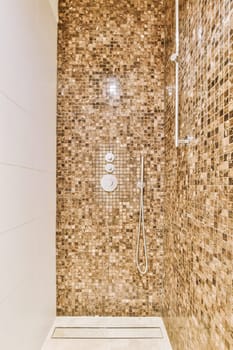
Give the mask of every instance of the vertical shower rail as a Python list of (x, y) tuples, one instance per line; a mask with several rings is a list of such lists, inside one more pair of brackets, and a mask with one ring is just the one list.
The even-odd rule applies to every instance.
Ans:
[(175, 102), (175, 146), (178, 147), (179, 145), (179, 59), (178, 61), (179, 57), (179, 0), (176, 0), (175, 7), (176, 27), (176, 43), (175, 62), (175, 79), (176, 83)]
[(178, 147), (180, 143), (181, 144), (187, 144), (191, 142), (192, 138), (192, 137), (188, 136), (184, 139), (179, 139), (179, 0), (175, 0), (175, 21), (176, 27), (175, 32), (175, 36), (176, 52), (170, 56), (171, 61), (175, 62), (175, 146)]

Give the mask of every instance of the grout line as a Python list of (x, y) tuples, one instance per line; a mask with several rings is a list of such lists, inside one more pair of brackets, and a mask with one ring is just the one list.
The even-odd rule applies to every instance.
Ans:
[(3, 235), (4, 233), (8, 233), (8, 232), (16, 230), (33, 222), (38, 220), (41, 217), (38, 217), (34, 218), (30, 219), (32, 220), (26, 221), (20, 224), (9, 228), (5, 230), (0, 231), (0, 235)]
[(28, 166), (22, 165), (15, 163), (4, 162), (0, 161), (0, 166), (3, 165), (1, 166), (6, 166), (15, 167), (23, 169), (32, 171), (42, 173), (52, 174), (56, 174), (56, 171), (42, 169), (30, 167)]
[(8, 228), (4, 230), (0, 231), (0, 236), (5, 234), (6, 233), (10, 233), (8, 232), (14, 231), (33, 222), (37, 221), (48, 216), (50, 216), (50, 212), (51, 212), (53, 211), (49, 211), (47, 212), (43, 215), (36, 217), (22, 223), (12, 227)]
[(29, 113), (30, 115), (30, 111), (26, 109), (11, 98), (7, 95), (4, 91), (0, 90), (0, 94), (6, 99), (13, 104), (23, 111), (26, 115), (27, 113), (27, 118)]

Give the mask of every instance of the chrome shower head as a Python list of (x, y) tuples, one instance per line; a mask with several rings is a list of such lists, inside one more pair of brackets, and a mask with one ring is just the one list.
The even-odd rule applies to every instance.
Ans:
[(178, 59), (178, 54), (177, 53), (173, 53), (170, 57), (170, 59), (172, 62), (176, 62)]

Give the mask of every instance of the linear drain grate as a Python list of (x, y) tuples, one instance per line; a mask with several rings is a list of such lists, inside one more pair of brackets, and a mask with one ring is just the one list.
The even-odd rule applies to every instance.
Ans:
[(163, 337), (160, 327), (56, 327), (52, 335), (52, 339), (162, 339)]

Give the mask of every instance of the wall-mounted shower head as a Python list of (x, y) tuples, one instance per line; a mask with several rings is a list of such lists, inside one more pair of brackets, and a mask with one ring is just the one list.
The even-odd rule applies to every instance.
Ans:
[(176, 62), (178, 59), (178, 54), (177, 53), (173, 53), (170, 57), (170, 59), (172, 62)]

